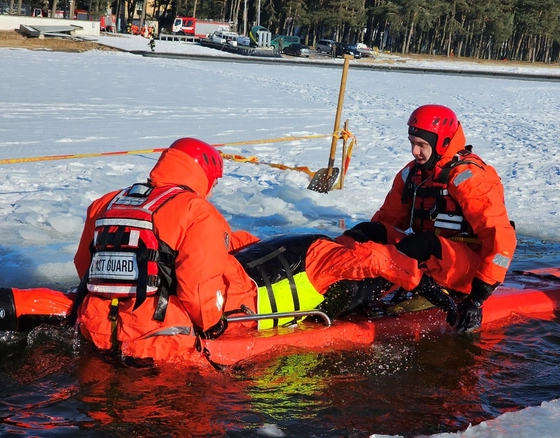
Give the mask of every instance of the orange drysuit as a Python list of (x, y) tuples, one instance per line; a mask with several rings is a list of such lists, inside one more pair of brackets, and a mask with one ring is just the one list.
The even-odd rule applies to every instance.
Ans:
[(406, 235), (394, 229), (407, 230), (411, 225), (414, 232), (426, 231), (436, 233), (442, 246), (441, 258), (432, 255), (425, 264), (426, 270), (439, 284), (460, 292), (469, 293), (474, 276), (490, 285), (503, 282), (516, 247), (515, 231), (509, 220), (505, 206), (503, 186), (496, 170), (465, 149), (466, 140), (461, 125), (458, 129), (445, 152), (432, 171), (417, 169), (415, 160), (408, 163), (395, 177), (392, 187), (379, 211), (372, 216), (372, 222), (381, 222), (388, 230), (389, 244), (394, 244)]
[(420, 281), (423, 273), (416, 261), (400, 252), (392, 245), (385, 245), (373, 242), (358, 243), (350, 239), (336, 239), (336, 241), (321, 239), (315, 242), (309, 247), (306, 257), (306, 271), (310, 281), (320, 294), (324, 294), (331, 285), (342, 280), (362, 280), (366, 278), (382, 277), (392, 283), (407, 290), (413, 290)]
[[(170, 327), (185, 327), (184, 331), (193, 334), (193, 325), (204, 331), (216, 324), (230, 305), (238, 308), (245, 300), (251, 300), (254, 286), (247, 276), (239, 275), (243, 269), (229, 252), (259, 239), (245, 232), (233, 232), (225, 219), (213, 205), (205, 199), (208, 185), (208, 180), (203, 170), (190, 156), (176, 149), (165, 150), (150, 174), (150, 184), (156, 187), (186, 186), (193, 190), (179, 193), (161, 206), (153, 215), (154, 234), (178, 253), (174, 263), (177, 285), (175, 296), (170, 297), (165, 320), (160, 322), (154, 320), (153, 316), (158, 297), (147, 297), (145, 302), (133, 312), (134, 298), (120, 301), (118, 307), (117, 339), (122, 343), (122, 348), (133, 356), (158, 358), (162, 355), (154, 352), (161, 337), (150, 336), (161, 332)], [(101, 349), (112, 348), (111, 333), (111, 324), (109, 320), (110, 300), (90, 293), (86, 295), (79, 312), (81, 332)], [(86, 222), (74, 260), (78, 275), (82, 278), (88, 271), (91, 259), (90, 248), (94, 235), (95, 221), (107, 208), (111, 200), (117, 195), (116, 191), (107, 194), (92, 203), (88, 209)], [(192, 337), (187, 343), (192, 347)], [(175, 344), (175, 349), (184, 348)], [(180, 338), (174, 335), (166, 338)]]

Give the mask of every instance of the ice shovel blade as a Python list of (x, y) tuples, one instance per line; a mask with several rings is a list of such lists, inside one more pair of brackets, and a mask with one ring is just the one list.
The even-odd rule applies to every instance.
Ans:
[(318, 170), (314, 175), (308, 187), (307, 188), (314, 191), (321, 193), (328, 193), (332, 188), (339, 174), (339, 169), (335, 167), (330, 169), (331, 173), (329, 177), (329, 168), (323, 168)]

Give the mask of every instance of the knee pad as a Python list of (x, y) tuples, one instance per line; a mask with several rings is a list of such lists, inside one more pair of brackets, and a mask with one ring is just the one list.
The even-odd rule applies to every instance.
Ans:
[(362, 222), (347, 230), (342, 234), (352, 237), (356, 242), (360, 243), (364, 243), (370, 241), (378, 243), (387, 244), (388, 239), (387, 236), (387, 231), (384, 225), (378, 222)]
[(434, 233), (426, 232), (419, 232), (403, 238), (400, 242), (396, 244), (396, 248), (401, 252), (410, 257), (415, 259), (420, 262), (426, 262), (430, 257), (434, 256), (440, 260), (442, 257), (442, 248), (440, 240)]

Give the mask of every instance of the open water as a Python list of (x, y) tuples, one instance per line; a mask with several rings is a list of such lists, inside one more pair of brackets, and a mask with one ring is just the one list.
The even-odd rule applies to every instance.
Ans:
[[(28, 334), (0, 333), (0, 436), (83, 436), (126, 437), (130, 436), (233, 437), (277, 436), (298, 437), (364, 437), (374, 433), (410, 437), (462, 430), (473, 424), (560, 397), (560, 318), (558, 314), (551, 319), (516, 317), (473, 334), (438, 335), (416, 341), (396, 341), (357, 351), (319, 353), (301, 352), (289, 355), (269, 355), (222, 372), (171, 365), (146, 368), (127, 366), (115, 357), (102, 355), (76, 339), (70, 330), (41, 327)], [(559, 245), (520, 239), (515, 269), (558, 265)]]

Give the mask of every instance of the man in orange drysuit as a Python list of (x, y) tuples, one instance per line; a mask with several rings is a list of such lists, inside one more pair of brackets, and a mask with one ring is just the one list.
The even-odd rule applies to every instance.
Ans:
[[(207, 200), (218, 178), (222, 176), (223, 163), (219, 152), (207, 143), (192, 138), (184, 138), (176, 141), (163, 153), (152, 170), (147, 184), (136, 184), (127, 189), (108, 193), (92, 203), (88, 209), (86, 221), (74, 262), (81, 281), (73, 316), (78, 318), (82, 333), (102, 349), (110, 349), (118, 342), (130, 342), (130, 355), (140, 357), (160, 357), (167, 354), (159, 349), (180, 349), (182, 345), (172, 345), (181, 337), (169, 335), (168, 348), (155, 335), (141, 343), (132, 341), (151, 333), (156, 334), (170, 327), (183, 327), (186, 334), (191, 334), (192, 325), (211, 336), (221, 330), (226, 294), (224, 275), (231, 267), (229, 252), (259, 239), (243, 231), (233, 232), (220, 212)], [(249, 278), (239, 278), (238, 286), (249, 294), (253, 286)]]
[[(409, 139), (414, 160), (407, 164), (395, 177), (392, 187), (380, 209), (373, 216), (370, 223), (362, 223), (344, 233), (360, 241), (371, 240), (391, 245), (396, 244), (397, 249), (417, 260), (420, 266), (442, 286), (467, 295), (459, 303), (457, 328), (461, 331), (471, 331), (481, 324), (483, 303), (504, 279), (516, 247), (515, 231), (506, 211), (503, 186), (496, 170), (471, 151), (472, 147), (467, 145), (461, 124), (452, 110), (441, 105), (424, 105), (415, 110), (408, 120)], [(425, 297), (431, 299), (429, 292)]]

